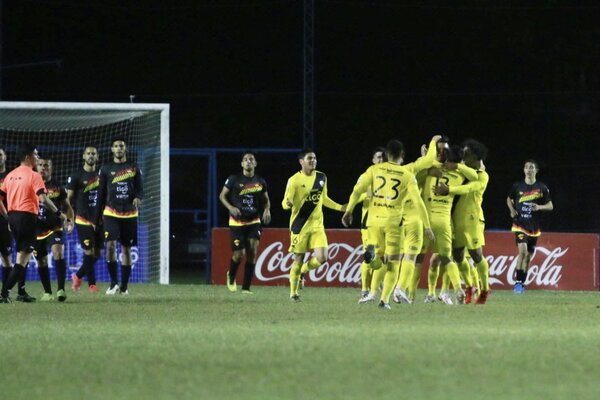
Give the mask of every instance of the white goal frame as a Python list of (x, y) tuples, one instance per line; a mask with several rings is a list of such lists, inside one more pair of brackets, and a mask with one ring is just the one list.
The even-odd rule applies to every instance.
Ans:
[(170, 210), (169, 197), (170, 190), (169, 186), (170, 178), (169, 158), (170, 144), (169, 132), (170, 105), (165, 103), (160, 104), (148, 103), (116, 103), (74, 102), (36, 102), (0, 101), (0, 109), (26, 109), (37, 110), (43, 109), (50, 110), (104, 110), (127, 111), (160, 111), (161, 125), (161, 136), (160, 143), (161, 165), (160, 178), (161, 182), (160, 203), (160, 263), (159, 284), (169, 284), (169, 214)]

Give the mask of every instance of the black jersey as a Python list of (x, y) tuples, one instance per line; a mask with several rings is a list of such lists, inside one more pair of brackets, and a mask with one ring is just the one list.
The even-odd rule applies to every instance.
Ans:
[[(61, 228), (62, 223), (57, 214), (46, 209), (46, 205), (40, 202), (39, 208), (37, 228), (38, 228), (38, 234), (44, 232)], [(67, 197), (66, 189), (52, 178), (51, 180), (44, 182), (47, 189), (47, 196), (56, 206), (60, 210), (64, 212), (67, 210), (62, 210), (61, 204)]]
[(532, 211), (532, 204), (544, 205), (551, 201), (549, 190), (544, 183), (537, 181), (530, 185), (523, 180), (514, 184), (511, 189), (508, 197), (512, 199), (515, 208), (518, 214), (513, 220), (512, 231), (517, 232), (522, 232), (530, 236), (540, 236), (541, 232), (539, 222), (538, 212)]
[(68, 177), (66, 189), (74, 192), (74, 210), (76, 215), (75, 222), (82, 225), (96, 225), (99, 215), (99, 209), (98, 194), (100, 178), (97, 170), (89, 172), (82, 169), (74, 172)]
[(267, 186), (266, 182), (263, 178), (256, 174), (252, 177), (248, 177), (242, 174), (232, 175), (225, 181), (224, 186), (229, 189), (228, 199), (230, 203), (241, 211), (241, 215), (238, 219), (230, 215), (229, 226), (241, 226), (256, 223), (260, 223), (260, 219), (263, 207), (262, 200), (263, 196), (267, 193)]
[[(5, 172), (0, 172), (0, 189), (2, 186), (2, 184), (5, 178), (9, 171), (3, 171)], [(2, 223), (7, 224), (8, 222), (4, 217), (0, 216), (0, 223)], [(2, 200), (6, 209), (8, 209), (7, 206), (7, 199), (5, 195), (3, 200)]]
[(128, 161), (122, 163), (117, 163), (111, 162), (101, 167), (99, 174), (100, 178), (99, 196), (104, 215), (119, 218), (136, 218), (138, 215), (138, 209), (132, 204), (135, 198), (143, 199), (142, 173), (136, 163)]

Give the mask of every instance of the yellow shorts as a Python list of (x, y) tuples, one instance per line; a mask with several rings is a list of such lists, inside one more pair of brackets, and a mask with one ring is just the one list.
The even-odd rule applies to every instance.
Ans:
[(421, 254), (425, 254), (430, 247), (433, 253), (438, 253), (440, 256), (451, 257), (452, 253), (452, 227), (451, 218), (437, 214), (433, 214), (431, 217), (431, 227), (435, 237), (435, 241), (432, 243), (428, 238), (424, 238)]
[(402, 230), (401, 242), (403, 245), (403, 254), (413, 254), (415, 255), (419, 253), (423, 246), (423, 230), (424, 228), (422, 220), (405, 221)]
[(481, 248), (485, 245), (485, 238), (484, 234), (485, 228), (485, 224), (483, 221), (476, 219), (469, 219), (463, 223), (455, 225), (453, 246), (456, 248), (463, 248), (465, 247), (470, 250)]
[(368, 242), (371, 245), (375, 245), (376, 253), (380, 257), (384, 255), (397, 255), (401, 254), (402, 245), (401, 240), (401, 226), (387, 226), (385, 227), (372, 227), (368, 228), (369, 235)]
[(306, 232), (302, 231), (298, 234), (290, 233), (290, 246), (288, 251), (294, 253), (304, 253), (317, 248), (328, 248), (328, 243), (324, 228), (315, 228)]

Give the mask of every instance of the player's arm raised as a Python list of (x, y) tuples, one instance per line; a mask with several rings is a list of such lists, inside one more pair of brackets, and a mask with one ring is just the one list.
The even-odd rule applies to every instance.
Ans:
[(372, 177), (372, 171), (371, 166), (366, 172), (361, 175), (355, 185), (348, 201), (344, 215), (342, 217), (342, 223), (345, 227), (349, 227), (352, 223), (352, 214), (353, 210), (359, 202), (362, 194), (366, 193), (369, 187), (371, 186), (373, 178)]

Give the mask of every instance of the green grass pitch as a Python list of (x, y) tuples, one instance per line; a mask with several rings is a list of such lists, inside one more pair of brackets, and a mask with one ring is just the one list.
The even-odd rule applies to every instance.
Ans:
[[(71, 293), (66, 303), (0, 304), (0, 393), (3, 399), (439, 399), (600, 399), (600, 293), (531, 291), (519, 296), (509, 291), (494, 291), (486, 306), (450, 306), (421, 303), (424, 293), (420, 291), (416, 305), (393, 305), (392, 311), (379, 310), (375, 304), (357, 305), (359, 289), (305, 288), (301, 293), (303, 303), (290, 304), (286, 287), (254, 287), (255, 295), (230, 294), (223, 286), (191, 285), (130, 285), (131, 296), (109, 297), (103, 294)], [(29, 283), (33, 295), (35, 283)]]

